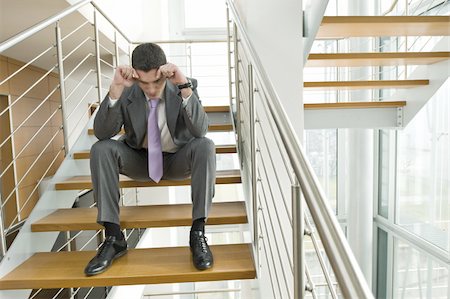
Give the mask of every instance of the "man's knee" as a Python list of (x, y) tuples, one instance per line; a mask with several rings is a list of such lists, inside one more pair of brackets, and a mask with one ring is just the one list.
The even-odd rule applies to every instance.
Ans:
[(92, 160), (93, 158), (97, 159), (103, 157), (104, 157), (108, 154), (113, 152), (116, 148), (116, 144), (115, 144), (117, 141), (109, 139), (107, 140), (101, 140), (96, 142), (91, 148), (90, 156)]
[(214, 142), (210, 139), (205, 137), (201, 138), (197, 138), (194, 140), (195, 144), (194, 148), (196, 152), (207, 156), (211, 155), (215, 155), (215, 146)]

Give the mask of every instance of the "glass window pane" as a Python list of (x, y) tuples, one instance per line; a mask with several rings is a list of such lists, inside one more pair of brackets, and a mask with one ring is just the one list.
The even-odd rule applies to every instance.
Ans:
[(337, 202), (337, 130), (305, 130), (305, 142), (306, 154), (316, 175), (317, 176), (333, 210), (337, 213), (336, 200)]
[(390, 145), (389, 141), (390, 137), (390, 132), (385, 130), (380, 130), (379, 133), (380, 136), (379, 141), (379, 181), (378, 204), (378, 214), (388, 219), (388, 204), (389, 200), (390, 178), (390, 171), (389, 173), (391, 159), (390, 154)]
[(447, 298), (448, 293), (449, 271), (447, 265), (437, 262), (424, 253), (417, 250), (407, 243), (399, 239), (394, 239), (394, 271), (393, 298), (423, 299), (424, 298)]
[(448, 96), (450, 92), (450, 84), (448, 80), (429, 102), (421, 110), (404, 130), (398, 132), (398, 162), (397, 166), (398, 196), (398, 205), (397, 223), (414, 233), (444, 249), (449, 250), (450, 218), (450, 166), (449, 136), (450, 126), (449, 118), (450, 106)]
[(185, 8), (185, 28), (226, 28), (226, 12), (225, 1), (217, 0), (185, 0), (184, 6)]
[(387, 255), (388, 249), (387, 251), (388, 241), (388, 234), (384, 231), (382, 229), (378, 229), (377, 252), (377, 283), (376, 298), (383, 299), (387, 297)]

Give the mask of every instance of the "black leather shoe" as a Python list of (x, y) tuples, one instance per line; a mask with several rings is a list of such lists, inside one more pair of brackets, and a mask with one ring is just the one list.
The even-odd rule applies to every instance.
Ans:
[(213, 265), (213, 256), (207, 243), (207, 239), (202, 231), (190, 231), (190, 248), (192, 253), (194, 266), (199, 270), (203, 270), (211, 268)]
[(85, 274), (88, 276), (96, 275), (105, 272), (111, 265), (114, 260), (126, 254), (127, 252), (127, 243), (125, 239), (117, 240), (115, 236), (108, 236), (104, 242), (98, 250), (96, 255), (88, 264), (85, 269)]

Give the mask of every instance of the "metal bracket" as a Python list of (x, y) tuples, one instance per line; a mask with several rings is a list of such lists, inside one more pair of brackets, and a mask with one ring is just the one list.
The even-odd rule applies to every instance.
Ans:
[(396, 123), (397, 127), (403, 128), (404, 116), (404, 114), (403, 107), (398, 107), (397, 110), (397, 119)]

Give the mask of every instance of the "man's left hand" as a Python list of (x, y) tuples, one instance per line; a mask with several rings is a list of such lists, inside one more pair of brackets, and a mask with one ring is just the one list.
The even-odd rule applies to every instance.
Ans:
[(164, 77), (170, 80), (174, 85), (178, 85), (183, 84), (188, 82), (187, 78), (186, 77), (176, 65), (171, 63), (167, 63), (167, 64), (160, 66), (157, 72), (157, 77), (163, 76)]

